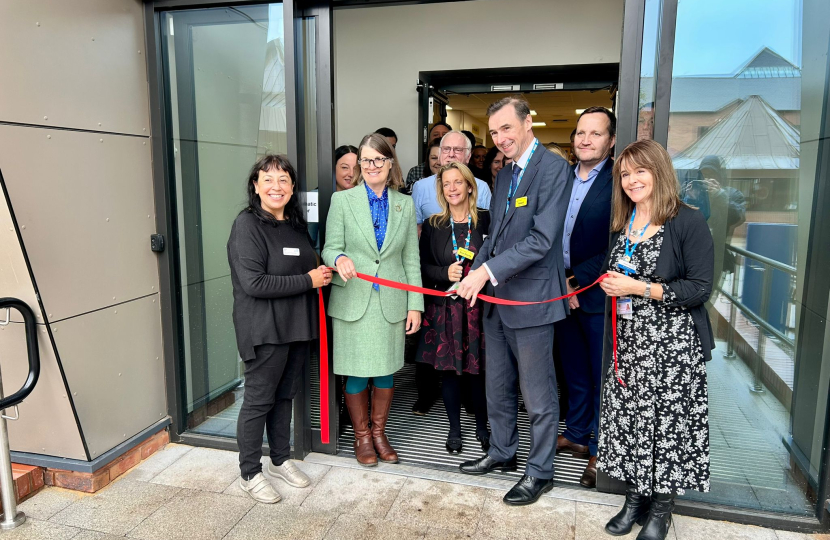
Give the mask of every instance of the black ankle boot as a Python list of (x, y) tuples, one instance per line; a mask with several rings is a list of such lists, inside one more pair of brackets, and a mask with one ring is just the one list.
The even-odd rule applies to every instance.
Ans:
[(627, 483), (626, 498), (624, 505), (618, 514), (613, 517), (606, 525), (605, 530), (610, 534), (616, 536), (623, 536), (629, 534), (635, 522), (636, 523), (642, 525), (647, 519), (651, 502), (649, 496), (638, 493), (634, 484)]
[(651, 507), (649, 512), (647, 521), (638, 535), (636, 540), (664, 540), (666, 537), (671, 526), (672, 512), (674, 505), (674, 494), (660, 494), (654, 493), (651, 498)]

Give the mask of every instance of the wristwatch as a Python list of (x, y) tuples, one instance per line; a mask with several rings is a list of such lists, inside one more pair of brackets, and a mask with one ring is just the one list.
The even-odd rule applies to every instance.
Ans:
[(572, 289), (576, 290), (579, 289), (579, 285), (577, 280), (575, 276), (570, 276), (572, 277), (568, 278), (568, 283)]
[(651, 297), (651, 287), (652, 283), (648, 282), (646, 285), (645, 291), (643, 295), (643, 299), (649, 300)]

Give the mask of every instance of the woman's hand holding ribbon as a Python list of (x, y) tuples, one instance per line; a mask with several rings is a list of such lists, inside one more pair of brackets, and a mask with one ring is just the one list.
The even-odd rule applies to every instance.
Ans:
[(613, 297), (636, 295), (643, 295), (646, 287), (645, 283), (620, 273), (612, 271), (608, 271), (607, 276), (599, 285), (607, 295)]

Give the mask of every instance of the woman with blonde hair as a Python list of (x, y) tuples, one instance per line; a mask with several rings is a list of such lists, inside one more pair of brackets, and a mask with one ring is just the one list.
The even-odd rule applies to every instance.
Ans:
[[(378, 455), (383, 462), (396, 463), (399, 459), (384, 433), (394, 392), (393, 374), (403, 366), (405, 334), (416, 333), (420, 327), (423, 298), (421, 294), (376, 285), (356, 278), (358, 272), (417, 286), (421, 285), (415, 210), (411, 197), (397, 192), (402, 183), (402, 175), (394, 150), (385, 137), (377, 133), (364, 136), (358, 148), (359, 173), (352, 182), (355, 188), (333, 194), (327, 219), (326, 240), (321, 256), (328, 267), (337, 267), (327, 312), (333, 318), (333, 369), (336, 374), (346, 376), (345, 400), (355, 433), (354, 447), (357, 460), (363, 466), (377, 466)], [(369, 379), (373, 379), (371, 402), (371, 430), (369, 426)]]
[[(462, 298), (428, 296), (416, 359), (440, 372), (442, 376), (442, 393), (450, 428), (446, 444), (447, 451), (460, 453), (463, 449), (460, 421), (462, 379), (468, 383), (476, 417), (476, 436), (485, 451), (489, 446), (483, 371), (485, 354), (481, 302), (472, 307)], [(471, 170), (461, 163), (452, 162), (439, 169), (436, 180), (436, 192), (441, 211), (424, 222), (420, 242), (421, 271), (424, 287), (444, 291), (456, 284), (466, 275), (488, 232), (490, 221), (489, 211), (476, 207), (478, 193), (477, 184)]]
[(688, 489), (707, 492), (710, 484), (707, 381), (705, 362), (709, 360), (715, 343), (705, 304), (711, 293), (714, 270), (714, 244), (703, 214), (680, 201), (678, 180), (667, 151), (653, 140), (643, 140), (630, 144), (619, 156), (613, 169), (612, 232), (609, 254), (603, 269), (610, 275), (600, 285), (617, 307), (617, 349), (604, 384), (598, 443), (597, 468), (627, 483), (626, 500), (622, 510), (607, 523), (606, 530), (611, 535), (627, 535), (635, 522), (643, 525), (638, 540), (664, 540), (670, 527), (674, 496)]

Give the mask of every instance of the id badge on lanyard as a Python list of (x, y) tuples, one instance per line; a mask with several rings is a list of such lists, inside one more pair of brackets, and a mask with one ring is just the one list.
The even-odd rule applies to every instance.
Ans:
[[(632, 213), (625, 241), (625, 254), (616, 263), (617, 267), (627, 276), (637, 273), (637, 268), (632, 259), (634, 251), (651, 223), (647, 223), (640, 234), (637, 242), (630, 245), (629, 237), (631, 236), (631, 231), (636, 213), (636, 207)], [(616, 301), (617, 303), (617, 314), (624, 319), (629, 319), (633, 318), (633, 302), (631, 297), (618, 297)]]

